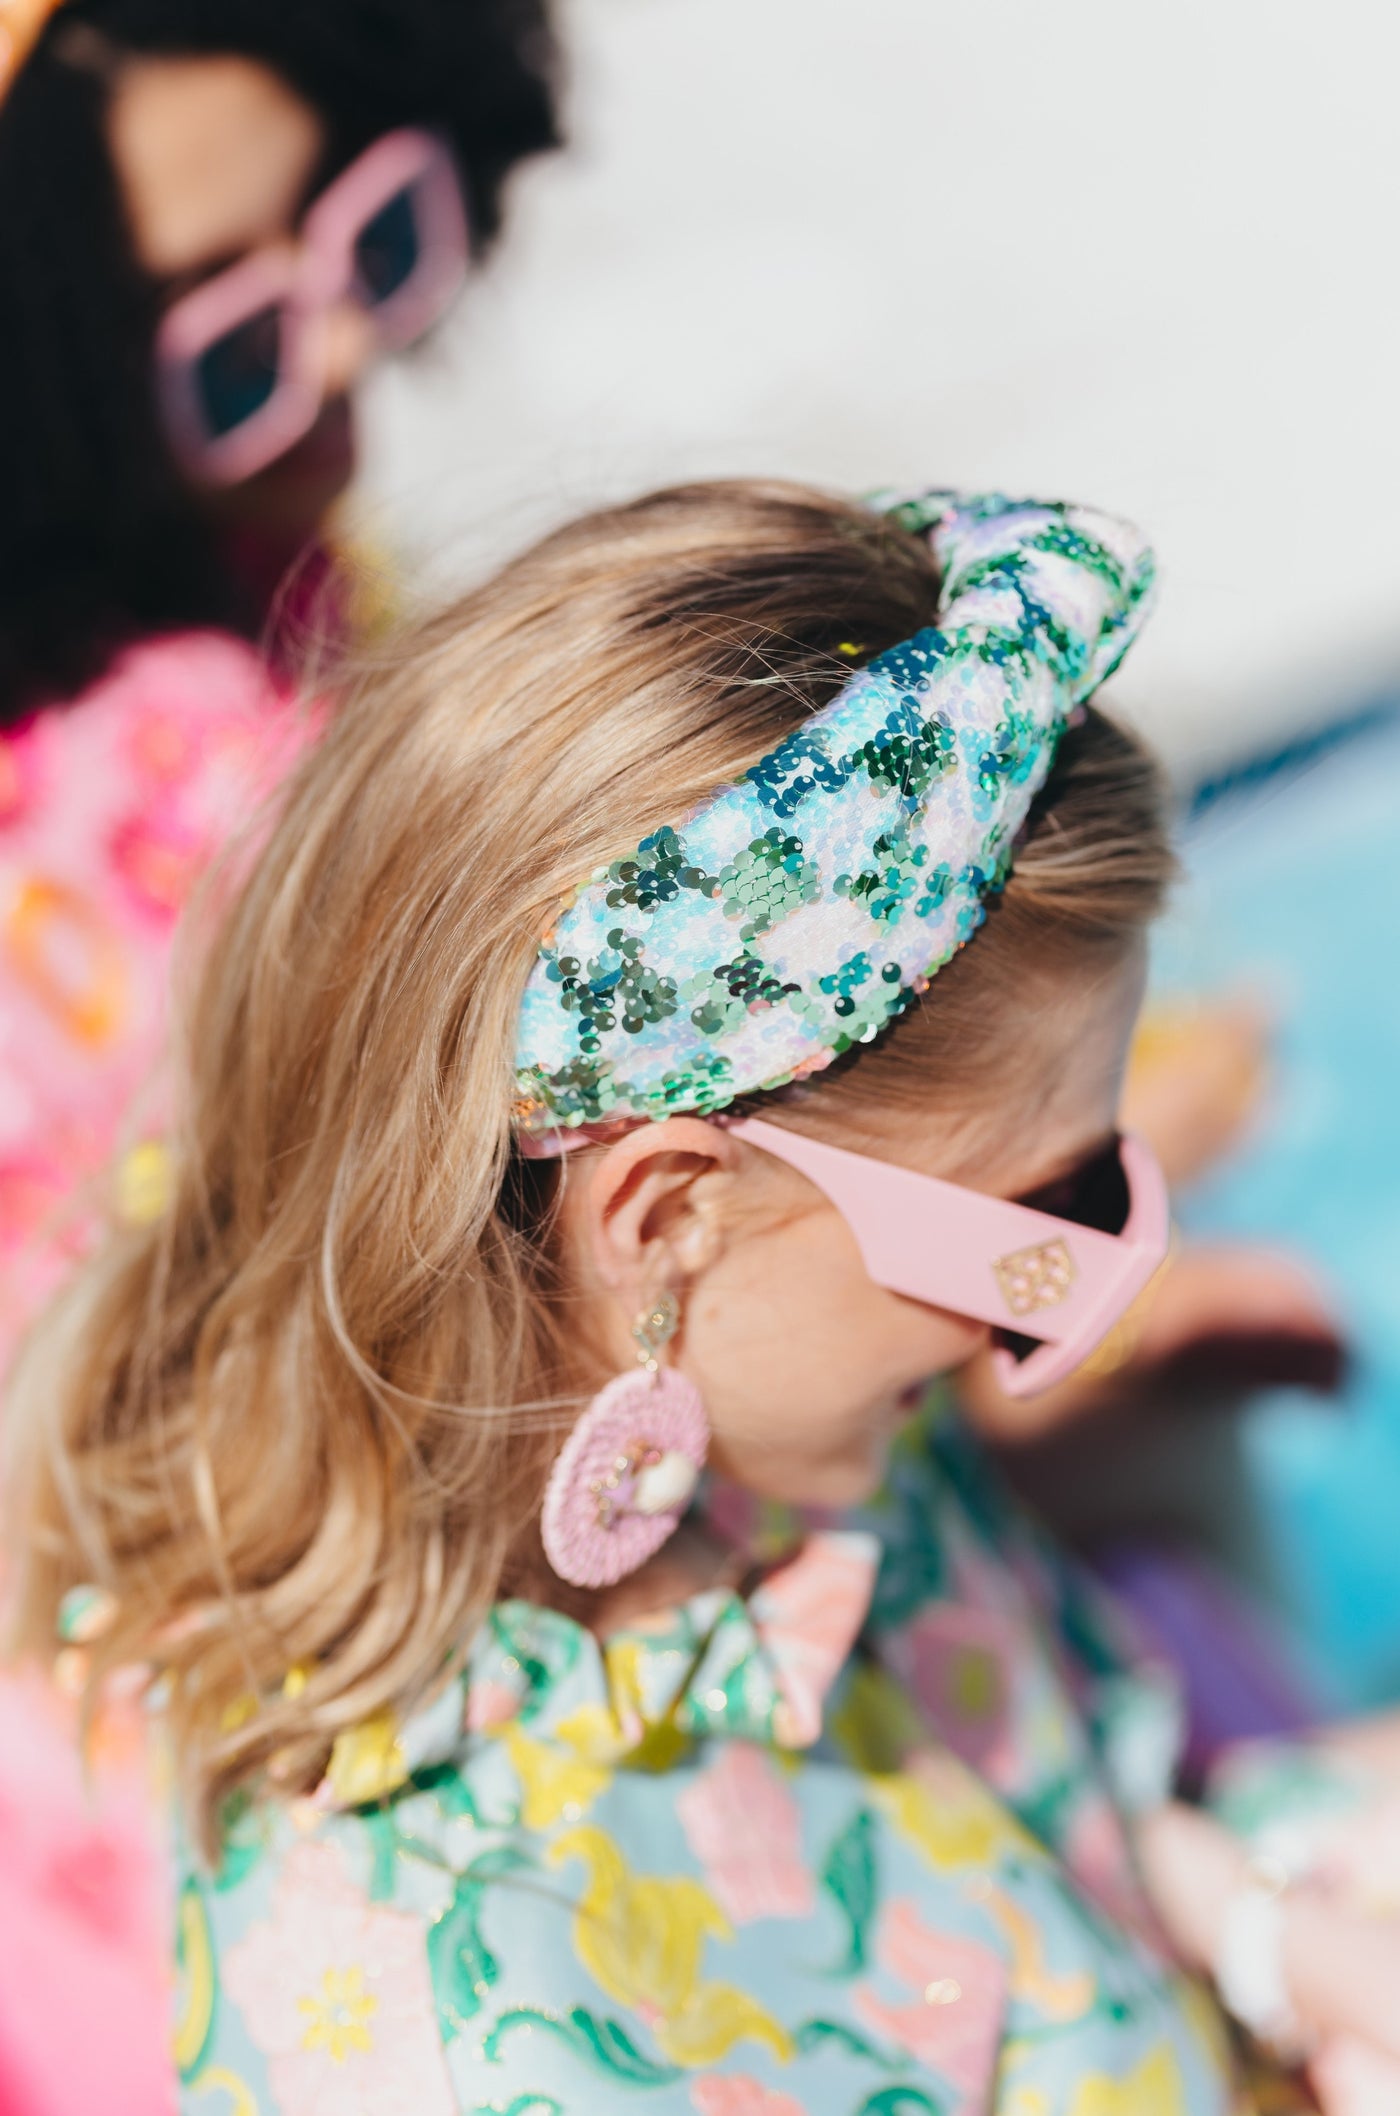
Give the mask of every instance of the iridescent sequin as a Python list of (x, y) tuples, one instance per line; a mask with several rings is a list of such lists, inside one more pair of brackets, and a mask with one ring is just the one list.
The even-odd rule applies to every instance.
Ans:
[(986, 897), (1005, 882), (1019, 832), (1071, 714), (1115, 669), (1143, 624), (1153, 583), (1153, 554), (1132, 527), (1084, 508), (933, 492), (883, 502), (904, 527), (931, 536), (944, 584), (939, 623), (871, 660), (827, 707), (684, 821), (651, 830), (631, 856), (595, 873), (561, 917), (530, 978), (519, 1032), (517, 1122), (528, 1131), (569, 1128), (620, 1117), (716, 1111), (743, 1094), (784, 1085), (881, 1032), (978, 928)]

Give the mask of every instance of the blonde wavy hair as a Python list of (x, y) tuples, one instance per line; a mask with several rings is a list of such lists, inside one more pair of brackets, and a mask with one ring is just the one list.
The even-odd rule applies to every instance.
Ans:
[[(221, 913), (182, 1032), (184, 1095), (169, 1208), (155, 1225), (115, 1231), (34, 1337), (11, 1393), (9, 1503), (20, 1643), (47, 1655), (61, 1597), (80, 1581), (109, 1588), (118, 1612), (92, 1673), (147, 1660), (165, 1672), (184, 1792), (206, 1845), (228, 1793), (249, 1784), (314, 1785), (337, 1734), (385, 1708), (409, 1711), (431, 1691), (501, 1592), (545, 1592), (536, 1526), (547, 1463), (595, 1375), (581, 1350), (553, 1231), (559, 1169), (517, 1156), (510, 1131), (516, 1013), (542, 928), (578, 879), (752, 764), (836, 692), (852, 665), (934, 620), (939, 584), (927, 543), (858, 507), (796, 487), (734, 482), (674, 489), (588, 518), (544, 540), (478, 591), (408, 631), (346, 682), (328, 731), (288, 787), (261, 852)], [(1088, 955), (1121, 952), (1156, 908), (1170, 866), (1155, 771), (1135, 742), (1094, 711), (1070, 737), (1028, 829), (1015, 873), (981, 935), (883, 1042), (776, 1105), (780, 1121), (847, 1132), (929, 1097), (986, 1121), (1027, 1048), (1036, 999)]]

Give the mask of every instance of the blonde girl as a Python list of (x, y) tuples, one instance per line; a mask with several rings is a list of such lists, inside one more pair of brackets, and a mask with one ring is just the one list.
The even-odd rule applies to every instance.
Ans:
[(1139, 628), (1151, 558), (1130, 528), (1084, 510), (922, 494), (882, 513), (785, 486), (743, 483), (672, 490), (569, 527), (407, 638), (357, 682), (223, 916), (188, 1028), (188, 1110), (174, 1197), (159, 1224), (118, 1235), (31, 1350), (11, 1413), (25, 1542), (20, 1621), (32, 1646), (80, 1626), (95, 1686), (135, 1661), (153, 1669), (184, 1813), (177, 2059), (186, 2111), (545, 2116), (1207, 2115), (1236, 2105), (1222, 2014), (1189, 1973), (1217, 1964), (1237, 2012), (1282, 2039), (1311, 1993), (1284, 1959), (1300, 1928), (1267, 1902), (1223, 1831), (1168, 1805), (1174, 1710), (1167, 1685), (1128, 1666), (1100, 1613), (1007, 1501), (927, 1384), (995, 1335), (1009, 1386), (1041, 1386), (1109, 1329), (1161, 1261), (1166, 1211), (1151, 1157), (1115, 1133), (1121, 1068), (1142, 985), (1143, 937), (1171, 868), (1155, 773), (1138, 746), (1087, 702)]

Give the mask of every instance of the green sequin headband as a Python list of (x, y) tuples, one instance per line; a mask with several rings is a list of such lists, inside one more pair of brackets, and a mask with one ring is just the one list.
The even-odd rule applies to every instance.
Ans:
[(879, 1035), (978, 928), (987, 896), (1005, 882), (1017, 837), (1071, 715), (1117, 667), (1144, 622), (1155, 572), (1151, 550), (1132, 526), (1085, 508), (932, 491), (887, 509), (909, 529), (930, 534), (943, 583), (938, 623), (879, 656), (766, 758), (679, 823), (655, 829), (631, 856), (593, 874), (558, 920), (529, 979), (519, 1025), (517, 1126), (528, 1134), (723, 1107), (742, 1095), (786, 1085)]

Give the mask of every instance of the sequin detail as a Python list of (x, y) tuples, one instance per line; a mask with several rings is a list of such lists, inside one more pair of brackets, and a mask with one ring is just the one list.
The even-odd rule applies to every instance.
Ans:
[(1145, 618), (1155, 572), (1151, 551), (1131, 526), (1079, 507), (929, 492), (884, 503), (907, 528), (931, 535), (944, 583), (939, 623), (871, 660), (828, 706), (682, 823), (655, 828), (629, 856), (594, 874), (558, 921), (529, 980), (519, 1028), (517, 1122), (527, 1132), (567, 1128), (630, 1117), (717, 1111), (741, 1095), (785, 1085), (880, 1034), (979, 927), (987, 898), (1005, 883), (1020, 830), (1071, 715), (1116, 668)]

